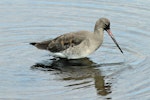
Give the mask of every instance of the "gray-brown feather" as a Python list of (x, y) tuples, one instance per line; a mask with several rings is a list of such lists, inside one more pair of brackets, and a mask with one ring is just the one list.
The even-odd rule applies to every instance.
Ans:
[(29, 44), (33, 45), (39, 49), (48, 50), (49, 50), (49, 51), (54, 53), (63, 51), (71, 47), (77, 46), (78, 45), (87, 38), (88, 37), (86, 37), (89, 32), (87, 31), (80, 31), (78, 32), (74, 32), (65, 34), (58, 37), (54, 39), (41, 42), (34, 42)]
[(33, 42), (29, 44), (33, 45), (39, 49), (47, 50), (47, 48), (49, 44), (52, 40), (46, 40), (48, 41), (38, 42)]
[(65, 34), (58, 37), (52, 40), (49, 44), (47, 49), (51, 52), (55, 53), (56, 52), (60, 52), (65, 50), (69, 48), (69, 47), (73, 47), (80, 44), (84, 39), (85, 37), (82, 36), (82, 34), (76, 33), (68, 33), (70, 34)]

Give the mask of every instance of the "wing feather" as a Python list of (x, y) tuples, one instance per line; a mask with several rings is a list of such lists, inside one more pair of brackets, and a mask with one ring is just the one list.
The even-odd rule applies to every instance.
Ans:
[(58, 37), (52, 40), (49, 44), (47, 49), (52, 52), (60, 52), (65, 50), (71, 47), (73, 47), (78, 45), (86, 38), (80, 34), (76, 34), (72, 33), (70, 34), (65, 34)]

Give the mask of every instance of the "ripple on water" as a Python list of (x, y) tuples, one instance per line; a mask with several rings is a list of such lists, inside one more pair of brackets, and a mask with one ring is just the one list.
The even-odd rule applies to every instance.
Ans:
[[(39, 99), (39, 100), (47, 98), (62, 100), (63, 99), (91, 99), (110, 99), (119, 100), (123, 98), (129, 99), (135, 99), (140, 98), (149, 100), (149, 68), (149, 39), (150, 35), (148, 34), (149, 30), (148, 25), (149, 27), (149, 1), (138, 0), (132, 1), (107, 1), (103, 0), (99, 1), (95, 0), (77, 1), (50, 1), (36, 0), (38, 1), (30, 0), (26, 0), (18, 1), (20, 0), (11, 1), (7, 0), (0, 3), (1, 7), (0, 13), (4, 16), (0, 20), (1, 33), (0, 46), (1, 46), (0, 53), (0, 73), (0, 98), (21, 99)], [(87, 58), (73, 61), (75, 60), (68, 61), (64, 60), (50, 59), (48, 52), (38, 50), (27, 43), (37, 41), (41, 41), (46, 39), (53, 38), (64, 33), (80, 30), (87, 30), (92, 31), (96, 20), (99, 18), (106, 16), (111, 20), (111, 23), (112, 30), (116, 38), (124, 52), (123, 56), (107, 35), (105, 35), (104, 43), (101, 48)]]

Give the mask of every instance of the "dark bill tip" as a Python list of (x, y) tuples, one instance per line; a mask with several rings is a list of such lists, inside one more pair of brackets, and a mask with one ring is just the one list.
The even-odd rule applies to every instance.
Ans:
[(110, 29), (106, 30), (109, 35), (112, 39), (121, 52), (123, 55), (123, 52), (116, 40), (113, 35)]

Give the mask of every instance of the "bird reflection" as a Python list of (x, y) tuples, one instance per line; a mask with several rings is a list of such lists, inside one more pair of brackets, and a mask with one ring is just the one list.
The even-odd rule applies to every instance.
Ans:
[[(97, 94), (104, 96), (110, 93), (111, 93), (111, 83), (105, 83), (104, 77), (101, 73), (100, 69), (98, 67), (102, 65), (98, 65), (89, 59), (87, 58), (84, 58), (75, 60), (60, 59), (56, 59), (45, 61), (41, 62), (43, 63), (38, 63), (32, 66), (31, 69), (37, 69), (45, 71), (53, 71), (57, 73), (56, 75), (58, 75), (62, 78), (61, 79), (66, 81), (69, 80), (73, 80), (77, 81), (78, 80), (82, 80), (82, 82), (78, 83), (71, 84), (65, 87), (82, 86), (84, 87), (75, 88), (78, 89), (83, 88), (87, 86), (92, 86), (93, 85), (92, 81), (88, 81), (85, 79), (94, 79), (94, 85), (97, 91)], [(84, 84), (84, 86), (82, 85)], [(91, 84), (92, 82), (92, 85)]]

